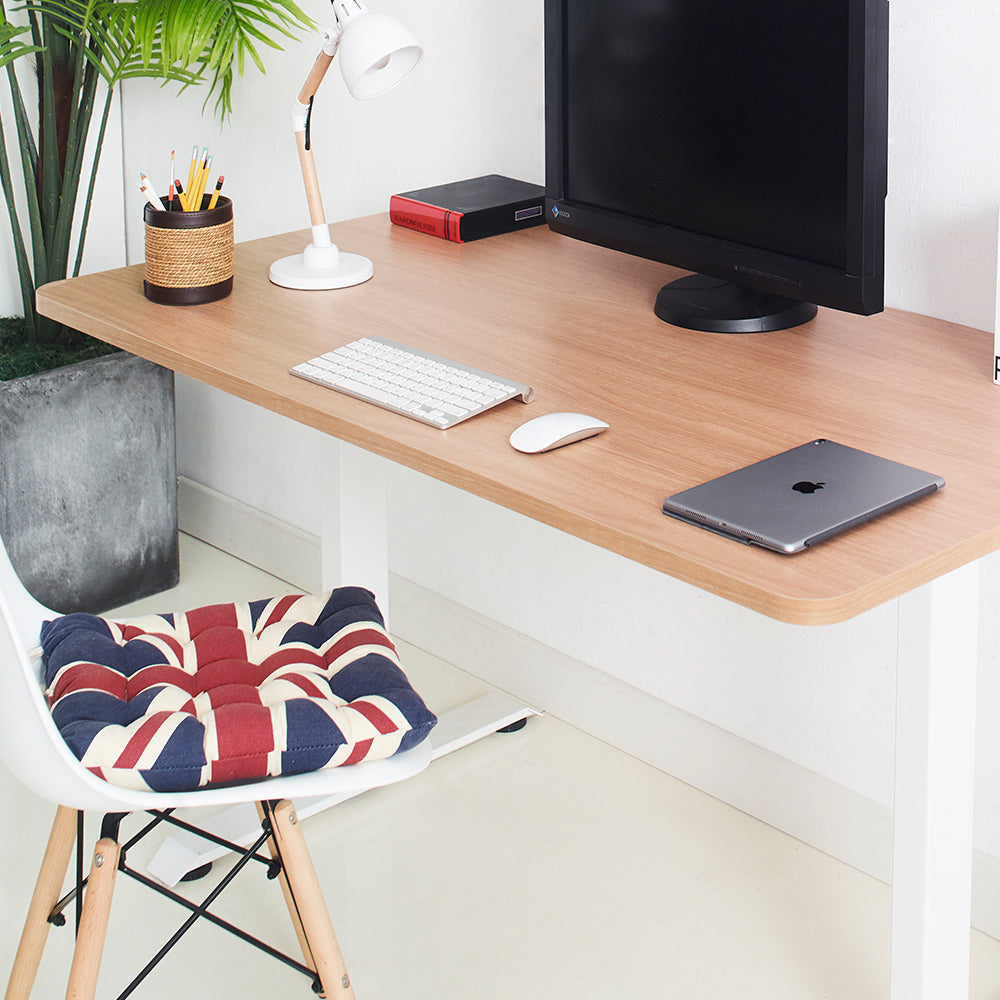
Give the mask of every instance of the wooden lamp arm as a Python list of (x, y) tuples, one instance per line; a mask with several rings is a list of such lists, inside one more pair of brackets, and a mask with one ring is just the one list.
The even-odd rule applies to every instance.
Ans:
[(327, 32), (324, 45), (317, 57), (292, 109), (292, 122), (297, 144), (300, 163), (313, 232), (314, 242), (317, 246), (329, 245), (329, 235), (316, 168), (308, 136), (308, 130), (312, 101), (336, 54), (340, 38), (340, 33)]

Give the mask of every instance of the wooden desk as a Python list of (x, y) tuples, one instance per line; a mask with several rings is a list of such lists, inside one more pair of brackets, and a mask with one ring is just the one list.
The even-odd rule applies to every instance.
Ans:
[[(440, 479), (779, 620), (807, 625), (841, 621), (895, 597), (902, 597), (898, 708), (893, 1000), (952, 1000), (968, 992), (968, 939), (978, 558), (1000, 547), (1000, 399), (991, 381), (992, 335), (898, 310), (865, 319), (824, 310), (802, 329), (734, 338), (679, 330), (655, 319), (651, 302), (672, 269), (552, 235), (543, 228), (460, 246), (393, 227), (380, 215), (335, 226), (338, 244), (375, 260), (375, 277), (366, 285), (324, 293), (280, 289), (266, 280), (270, 261), (301, 250), (309, 235), (297, 233), (237, 245), (235, 292), (220, 302), (189, 309), (157, 305), (142, 298), (142, 265), (52, 284), (38, 291), (39, 310), (106, 341), (326, 432), (337, 439)], [(945, 491), (797, 557), (784, 557), (734, 543), (661, 515), (663, 496), (821, 435), (941, 474), (948, 481)], [(534, 385), (534, 404), (509, 403), (444, 433), (287, 375), (291, 365), (366, 334), (378, 334)], [(608, 421), (612, 429), (586, 444), (535, 457), (514, 452), (505, 441), (512, 429), (531, 416), (558, 410), (585, 411)]]

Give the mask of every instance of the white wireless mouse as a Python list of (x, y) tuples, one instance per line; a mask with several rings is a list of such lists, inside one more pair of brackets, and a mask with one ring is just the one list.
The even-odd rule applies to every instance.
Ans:
[(564, 412), (557, 412), (540, 416), (530, 420), (513, 431), (509, 439), (511, 446), (520, 452), (531, 453), (545, 452), (596, 435), (610, 427), (607, 423), (590, 416), (578, 413)]

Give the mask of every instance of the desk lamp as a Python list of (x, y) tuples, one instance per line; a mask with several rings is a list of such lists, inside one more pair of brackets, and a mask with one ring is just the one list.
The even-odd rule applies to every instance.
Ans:
[(334, 58), (339, 52), (342, 75), (352, 97), (363, 100), (381, 95), (396, 86), (415, 68), (424, 52), (409, 30), (393, 18), (370, 12), (363, 0), (332, 0), (336, 25), (325, 32), (323, 46), (292, 109), (292, 124), (296, 137), (311, 222), (312, 240), (303, 253), (283, 258), (272, 264), (269, 274), (271, 282), (286, 287), (304, 289), (326, 289), (347, 287), (367, 281), (374, 274), (371, 261), (361, 256), (342, 252), (332, 243), (324, 212), (310, 140), (310, 126), (313, 98)]

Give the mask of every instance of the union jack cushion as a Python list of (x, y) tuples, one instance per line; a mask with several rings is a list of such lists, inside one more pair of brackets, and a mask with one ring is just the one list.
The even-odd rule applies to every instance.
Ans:
[(241, 604), (220, 604), (182, 613), (148, 616), (120, 622), (77, 612), (45, 623), (41, 633), (46, 693), (54, 721), (74, 754), (94, 773), (112, 783), (134, 789), (172, 791), (255, 780), (389, 757), (421, 743), (437, 721), (404, 675), (372, 594), (360, 588), (343, 587), (321, 595), (284, 597)]

